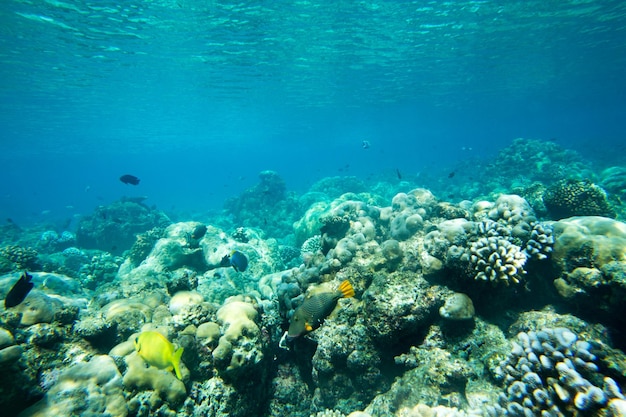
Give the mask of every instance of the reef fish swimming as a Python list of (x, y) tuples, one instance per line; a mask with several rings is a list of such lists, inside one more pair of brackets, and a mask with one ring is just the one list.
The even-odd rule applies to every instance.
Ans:
[(5, 308), (9, 308), (14, 307), (20, 304), (25, 298), (33, 287), (34, 284), (31, 282), (32, 276), (25, 271), (24, 271), (19, 279), (13, 286), (8, 293), (6, 297), (4, 302)]
[(233, 250), (229, 255), (225, 255), (222, 259), (220, 265), (223, 266), (231, 266), (238, 272), (243, 272), (247, 269), (248, 263), (248, 259), (244, 253), (237, 250)]
[(180, 368), (180, 361), (183, 351), (182, 347), (175, 350), (174, 345), (165, 338), (161, 333), (154, 331), (144, 331), (137, 336), (134, 341), (134, 346), (139, 355), (143, 358), (145, 362), (160, 369), (164, 369), (168, 371), (174, 370), (177, 378), (182, 379)]
[(325, 318), (333, 311), (336, 306), (339, 299), (353, 297), (355, 293), (353, 288), (349, 281), (345, 280), (339, 285), (338, 289), (331, 291), (322, 291), (308, 295), (300, 306), (296, 310), (292, 316), (286, 339), (293, 339), (306, 334), (320, 327)]
[(120, 181), (124, 183), (125, 184), (138, 185), (140, 181), (141, 180), (137, 177), (133, 175), (127, 174), (120, 176)]

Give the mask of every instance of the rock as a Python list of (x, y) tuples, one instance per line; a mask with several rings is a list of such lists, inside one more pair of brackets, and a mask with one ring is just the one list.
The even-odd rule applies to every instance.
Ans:
[(16, 362), (21, 356), (24, 350), (18, 345), (13, 345), (15, 346), (10, 346), (0, 350), (0, 365), (10, 364)]
[(473, 318), (475, 314), (475, 311), (472, 300), (465, 294), (461, 293), (454, 293), (447, 297), (443, 306), (439, 309), (439, 313), (442, 318), (450, 320), (468, 320)]

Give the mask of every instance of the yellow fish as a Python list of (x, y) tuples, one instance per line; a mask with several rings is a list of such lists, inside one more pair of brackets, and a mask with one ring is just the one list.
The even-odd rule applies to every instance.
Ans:
[(139, 355), (143, 358), (145, 362), (160, 369), (164, 369), (168, 371), (174, 370), (177, 378), (182, 380), (180, 369), (180, 361), (183, 351), (182, 347), (176, 350), (173, 344), (167, 340), (167, 338), (160, 333), (155, 331), (146, 331), (141, 333), (135, 338), (134, 343), (135, 348)]

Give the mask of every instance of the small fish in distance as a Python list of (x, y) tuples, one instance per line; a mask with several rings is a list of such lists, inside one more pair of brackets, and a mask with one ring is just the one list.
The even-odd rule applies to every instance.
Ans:
[(127, 174), (120, 176), (120, 181), (126, 184), (138, 185), (140, 181), (140, 179), (133, 175)]
[(13, 286), (8, 293), (5, 299), (5, 308), (9, 308), (14, 307), (20, 304), (25, 298), (33, 287), (34, 284), (31, 282), (32, 276), (25, 271), (24, 271), (19, 279)]

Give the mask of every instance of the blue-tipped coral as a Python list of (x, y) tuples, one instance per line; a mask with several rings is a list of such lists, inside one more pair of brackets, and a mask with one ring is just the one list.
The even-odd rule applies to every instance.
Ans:
[(615, 400), (623, 400), (624, 398), (615, 380), (602, 374), (599, 361), (595, 353), (594, 345), (589, 342), (579, 339), (578, 335), (566, 328), (544, 328), (539, 331), (520, 332), (512, 343), (511, 353), (495, 369), (495, 377), (503, 383), (505, 391), (500, 394), (497, 405), (487, 407), (487, 415), (492, 416), (571, 416), (614, 415), (607, 406)]

